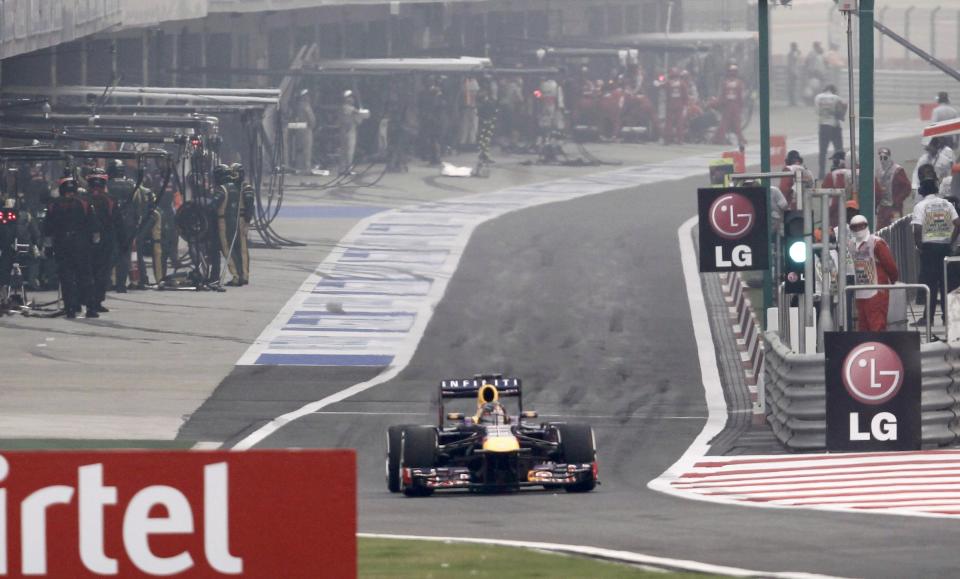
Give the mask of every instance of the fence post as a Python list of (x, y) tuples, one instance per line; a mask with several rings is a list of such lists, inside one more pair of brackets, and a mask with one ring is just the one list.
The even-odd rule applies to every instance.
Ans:
[[(911, 6), (906, 9), (904, 15), (904, 38), (910, 42), (910, 36), (911, 14), (914, 10), (916, 6)], [(910, 51), (904, 46), (904, 62), (909, 61), (910, 55)]]
[(941, 6), (938, 5), (931, 11), (930, 16), (930, 56), (936, 56), (936, 18), (938, 13), (941, 9)]

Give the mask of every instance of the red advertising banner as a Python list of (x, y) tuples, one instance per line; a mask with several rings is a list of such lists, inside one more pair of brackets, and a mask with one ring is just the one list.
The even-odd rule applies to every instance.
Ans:
[(196, 452), (111, 451), (95, 452), (0, 452), (0, 576), (92, 577), (97, 576), (144, 577), (356, 577), (357, 549), (356, 457), (353, 450)]

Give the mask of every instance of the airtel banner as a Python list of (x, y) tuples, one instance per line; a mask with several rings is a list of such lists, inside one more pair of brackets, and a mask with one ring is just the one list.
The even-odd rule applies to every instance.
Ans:
[(915, 332), (825, 332), (826, 436), (827, 450), (871, 451), (890, 450), (918, 450), (921, 445), (921, 372), (919, 334)]
[(715, 187), (698, 189), (700, 272), (718, 272), (760, 270), (768, 268), (767, 193), (763, 187)]
[(147, 577), (352, 577), (356, 575), (356, 461), (354, 450), (314, 451), (192, 452), (0, 452), (0, 576), (90, 577), (95, 576)]

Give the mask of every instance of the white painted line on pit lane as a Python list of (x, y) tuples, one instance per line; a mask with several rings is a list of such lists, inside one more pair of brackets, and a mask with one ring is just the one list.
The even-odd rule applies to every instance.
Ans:
[(703, 563), (695, 561), (652, 556), (633, 552), (584, 546), (552, 543), (494, 539), (401, 535), (360, 532), (356, 535), (361, 538), (432, 541), (450, 543), (465, 543), (533, 549), (564, 554), (571, 554), (627, 564), (652, 567), (658, 570), (679, 570), (697, 573), (721, 575), (737, 577), (766, 577), (780, 579), (840, 579), (833, 576), (796, 572), (772, 572), (751, 570), (740, 568)]
[(671, 487), (671, 482), (693, 468), (694, 464), (704, 456), (710, 447), (710, 441), (725, 428), (728, 416), (714, 345), (714, 341), (701, 284), (696, 254), (691, 231), (698, 223), (698, 218), (694, 215), (679, 227), (678, 232), (683, 272), (706, 400), (708, 417), (703, 429), (691, 445), (677, 461), (656, 479), (648, 483), (648, 488), (677, 496), (707, 500), (701, 496), (694, 497), (692, 493), (682, 493)]
[(221, 442), (209, 441), (197, 441), (190, 449), (195, 451), (212, 450), (217, 450), (221, 448), (222, 444)]

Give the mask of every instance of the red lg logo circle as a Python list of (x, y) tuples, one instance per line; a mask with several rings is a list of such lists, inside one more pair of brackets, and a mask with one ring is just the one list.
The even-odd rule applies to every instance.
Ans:
[(859, 345), (847, 355), (843, 363), (842, 372), (842, 380), (845, 387), (852, 397), (863, 404), (878, 405), (890, 400), (897, 394), (903, 383), (904, 368), (902, 361), (895, 351), (887, 345), (876, 342), (867, 342)]
[(709, 221), (712, 229), (720, 237), (731, 240), (739, 239), (747, 235), (753, 228), (755, 221), (755, 212), (752, 202), (743, 195), (736, 193), (728, 193), (717, 198), (711, 205), (709, 211)]

